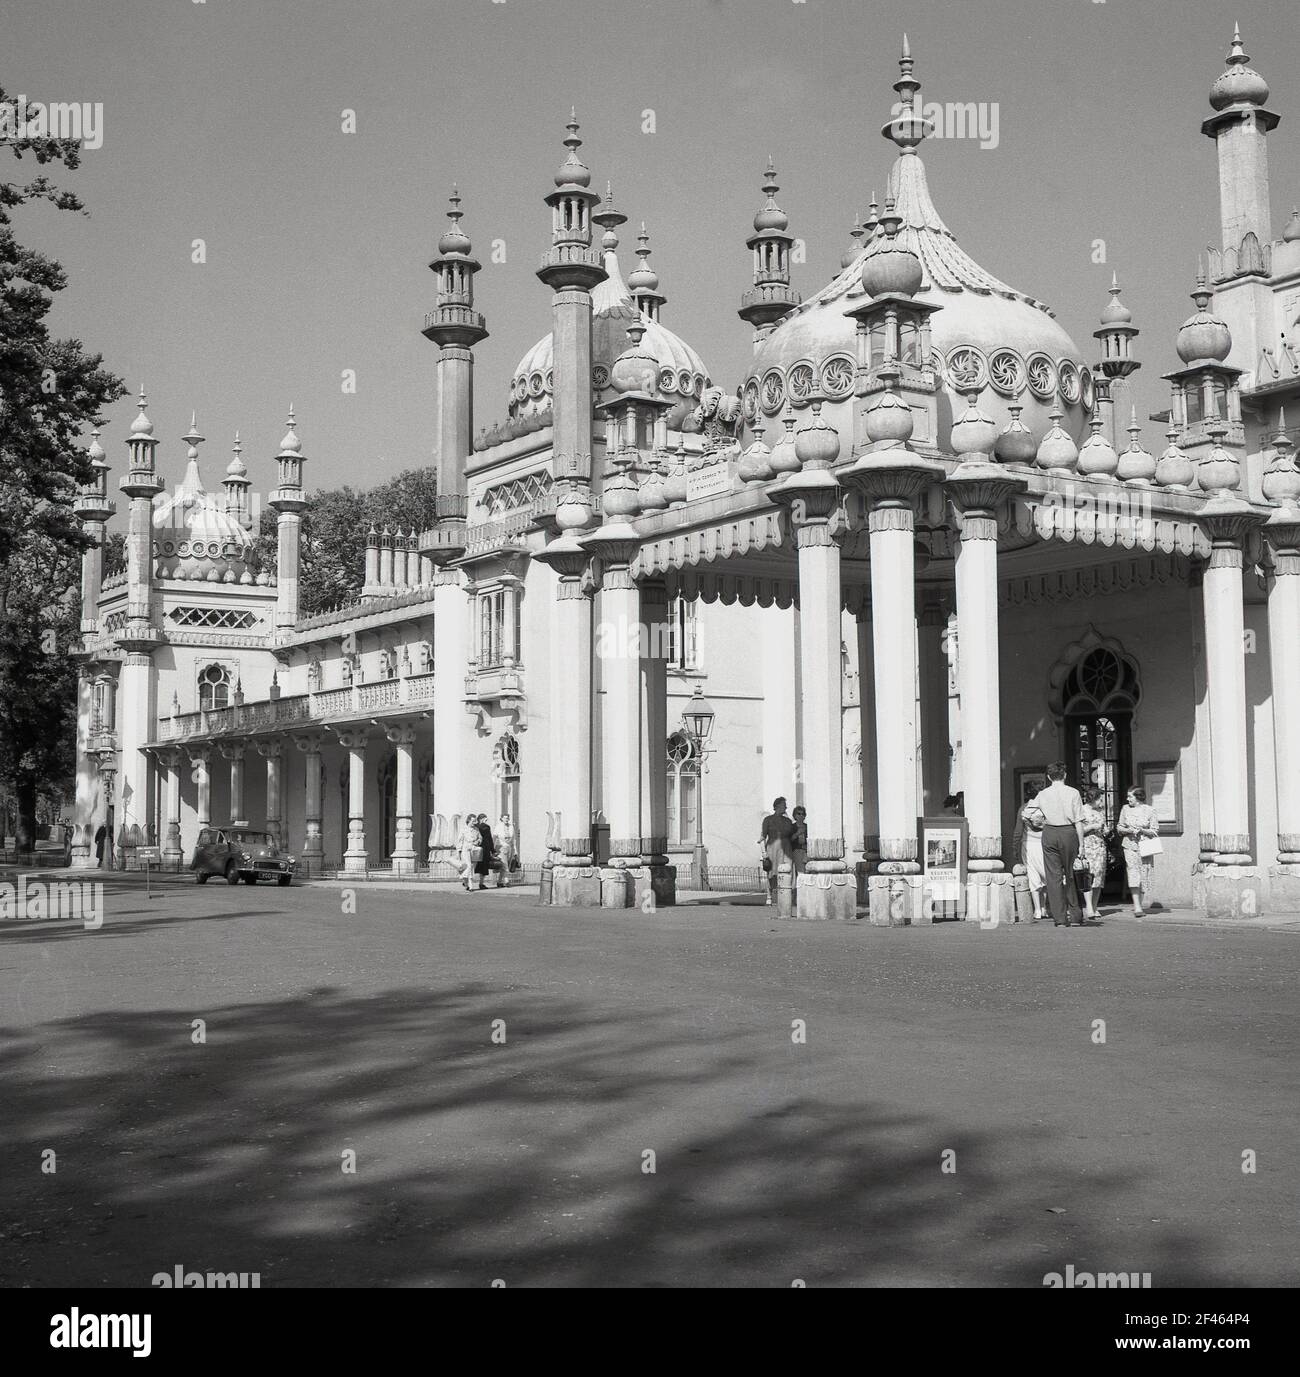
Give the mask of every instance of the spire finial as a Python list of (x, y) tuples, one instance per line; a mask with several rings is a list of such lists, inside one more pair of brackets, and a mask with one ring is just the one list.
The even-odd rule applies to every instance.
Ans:
[(899, 60), (900, 76), (893, 86), (899, 97), (890, 120), (882, 128), (882, 135), (892, 140), (903, 154), (910, 154), (933, 131), (930, 123), (916, 113), (915, 104), (922, 83), (914, 76), (914, 64), (908, 38), (904, 33), (901, 56)]

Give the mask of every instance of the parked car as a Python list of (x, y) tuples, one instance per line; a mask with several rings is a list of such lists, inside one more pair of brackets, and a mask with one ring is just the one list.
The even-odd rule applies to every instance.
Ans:
[(206, 828), (200, 832), (189, 868), (196, 873), (196, 883), (203, 884), (212, 876), (221, 876), (232, 886), (242, 878), (246, 884), (254, 884), (261, 878), (275, 878), (280, 885), (289, 885), (296, 870), (296, 858), (282, 851), (271, 834), (244, 826), (228, 826)]

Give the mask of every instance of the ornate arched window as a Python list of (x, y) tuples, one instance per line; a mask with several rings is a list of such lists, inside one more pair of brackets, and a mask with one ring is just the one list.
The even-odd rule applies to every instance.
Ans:
[(1069, 714), (1134, 712), (1140, 697), (1140, 684), (1136, 666), (1125, 656), (1107, 646), (1098, 646), (1087, 652), (1071, 670), (1065, 681), (1062, 694), (1064, 711)]
[(229, 671), (223, 666), (211, 663), (201, 671), (198, 678), (198, 701), (201, 710), (209, 711), (225, 707), (229, 704), (230, 694), (230, 680)]
[(699, 803), (700, 761), (690, 740), (684, 733), (674, 732), (666, 741), (667, 766), (667, 788), (668, 842), (670, 847), (689, 846), (694, 843), (697, 811)]

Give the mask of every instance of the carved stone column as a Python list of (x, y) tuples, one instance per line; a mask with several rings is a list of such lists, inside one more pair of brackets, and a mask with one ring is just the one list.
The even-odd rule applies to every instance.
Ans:
[(950, 751), (949, 736), (949, 668), (946, 645), (948, 602), (942, 589), (927, 586), (919, 592), (917, 605), (919, 700), (918, 740), (921, 758), (921, 812), (926, 815), (938, 815), (949, 792)]
[(211, 747), (207, 743), (189, 747), (187, 752), (191, 768), (191, 776), (196, 786), (196, 828), (200, 831), (211, 826)]
[(413, 826), (413, 752), (416, 735), (414, 726), (406, 722), (385, 724), (385, 734), (388, 742), (396, 747), (397, 763), (396, 792), (396, 807), (397, 811), (392, 866), (394, 873), (413, 874), (417, 868)]
[(321, 774), (322, 770), (321, 748), (324, 738), (323, 733), (313, 732), (299, 735), (294, 738), (295, 747), (304, 755), (305, 787), (305, 835), (302, 854), (302, 870), (309, 877), (319, 876), (323, 867), (322, 810)]
[(1002, 857), (1002, 818), (997, 537), (999, 505), (1027, 484), (1027, 480), (977, 456), (962, 462), (944, 486), (958, 514), (960, 543), (956, 559), (956, 590), (959, 645), (958, 680), (963, 722), (971, 726), (963, 731), (963, 790), (969, 830), (967, 921), (1014, 920), (1014, 898)]
[(244, 761), (246, 745), (244, 742), (226, 742), (219, 745), (220, 754), (229, 762), (230, 768), (229, 809), (229, 822), (234, 823), (247, 823), (244, 813)]
[(278, 846), (287, 845), (281, 820), (283, 747), (281, 740), (273, 739), (258, 739), (255, 743), (258, 753), (266, 759), (266, 829)]
[(641, 906), (646, 886), (652, 890), (656, 906), (676, 904), (676, 868), (668, 864), (667, 839), (667, 667), (669, 608), (666, 586), (660, 581), (642, 582), (640, 593), (642, 623), (647, 632), (642, 641), (640, 663), (642, 724), (639, 743), (641, 759), (641, 871), (632, 901)]
[(944, 467), (900, 448), (872, 452), (839, 475), (843, 482), (860, 490), (867, 500), (870, 549), (872, 650), (873, 661), (878, 822), (880, 863), (868, 882), (870, 921), (877, 926), (924, 922), (930, 916), (923, 901), (921, 867), (917, 859), (916, 686), (917, 666), (914, 615), (915, 581), (915, 501), (928, 486), (944, 477)]
[(552, 844), (553, 865), (551, 895), (553, 904), (600, 907), (600, 878), (594, 867), (591, 846), (592, 607), (589, 554), (572, 534), (561, 534), (533, 556), (557, 573), (556, 598), (552, 612), (551, 663), (551, 772), (552, 824), (548, 831)]
[(1215, 855), (1194, 876), (1193, 904), (1207, 914), (1221, 916), (1256, 916), (1261, 910), (1258, 870), (1253, 863), (1250, 831), (1247, 709), (1244, 654), (1243, 545), (1263, 519), (1240, 499), (1215, 497), (1202, 509), (1201, 522), (1213, 545), (1203, 581), (1207, 686), (1208, 690), (1213, 780), (1213, 829), (1210, 846)]
[(1287, 501), (1269, 521), (1264, 529), (1273, 553), (1273, 567), (1268, 592), (1268, 614), (1277, 798), (1277, 864), (1269, 871), (1274, 908), (1286, 911), (1300, 909), (1300, 509), (1294, 489), (1300, 488), (1300, 475), (1288, 474)]
[(349, 752), (348, 801), (349, 823), (347, 847), (344, 853), (344, 869), (346, 873), (365, 874), (367, 870), (368, 854), (366, 847), (364, 815), (365, 757), (367, 734), (366, 728), (353, 728), (339, 732), (339, 742)]
[(180, 826), (181, 798), (180, 775), (182, 755), (178, 748), (159, 751), (159, 759), (167, 771), (167, 807), (166, 830), (162, 854), (163, 867), (179, 869), (183, 859), (183, 850)]

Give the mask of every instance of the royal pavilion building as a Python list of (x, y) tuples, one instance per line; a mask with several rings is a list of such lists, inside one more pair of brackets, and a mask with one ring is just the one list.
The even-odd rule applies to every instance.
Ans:
[(94, 865), (98, 828), (112, 829), (120, 865), (149, 841), (180, 866), (204, 829), (242, 820), (276, 833), (307, 873), (452, 875), (459, 822), (468, 810), (512, 818), (517, 850), (551, 903), (650, 908), (697, 878), (696, 826), (715, 875), (757, 881), (759, 820), (776, 794), (808, 808), (808, 865), (796, 880), (799, 916), (924, 922), (927, 878), (918, 822), (962, 794), (968, 916), (1012, 916), (1015, 884), (1010, 840), (1024, 790), (1058, 757), (1077, 783), (1097, 783), (1112, 824), (1129, 785), (1146, 787), (1162, 824), (1161, 899), (1226, 915), (1300, 908), (1300, 481), (1286, 415), (1300, 423), (1300, 214), (1273, 235), (1266, 150), (1280, 119), (1236, 35), (1201, 129), (1217, 146), (1222, 224), (1166, 363), (1171, 401), (1156, 441), (1116, 399), (1116, 385), (1138, 366), (1137, 328), (1117, 286), (1083, 349), (1044, 303), (972, 261), (938, 212), (920, 152), (929, 130), (906, 43), (887, 136), (894, 158), (886, 197), (854, 231), (839, 273), (804, 300), (791, 284), (792, 235), (770, 164), (749, 239), (753, 276), (739, 303), (754, 344), (748, 370), (723, 384), (673, 328), (644, 226), (630, 268), (619, 252), (623, 215), (585, 166), (575, 119), (550, 193), (551, 233), (537, 272), (539, 331), (550, 292), (550, 328), (490, 395), (492, 425), (475, 433), (474, 350), (489, 328), (475, 301), (476, 262), (456, 195), (432, 264), (438, 291), (422, 332), (438, 353), (437, 522), (424, 532), (373, 531), (357, 540), (366, 580), (357, 603), (308, 618), (299, 611), (299, 550), (312, 446), (291, 415), (278, 456), (251, 462), (277, 516), (277, 567), (254, 574), (250, 465), (237, 447), (218, 486), (204, 486), (197, 425), (184, 438), (186, 463), (164, 461), (141, 395), (118, 484), (128, 523), (126, 572), (102, 575), (111, 468), (96, 434), (80, 514), (100, 542), (84, 556), (75, 865)]

